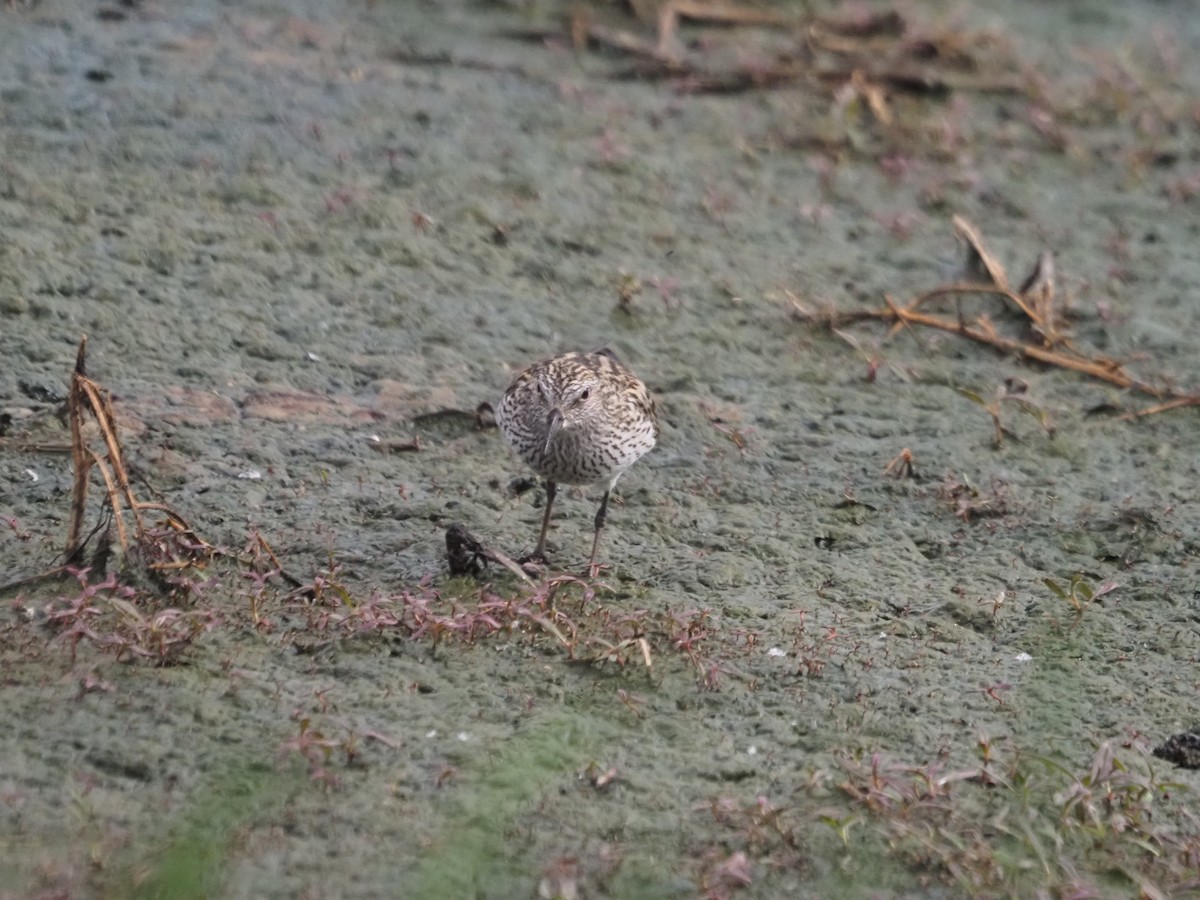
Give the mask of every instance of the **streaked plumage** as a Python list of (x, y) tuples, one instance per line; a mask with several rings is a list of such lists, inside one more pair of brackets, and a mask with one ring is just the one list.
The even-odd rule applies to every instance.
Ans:
[(654, 446), (659, 432), (655, 404), (644, 384), (608, 350), (587, 353), (571, 352), (531, 365), (516, 375), (504, 394), (497, 411), (497, 422), (507, 443), (521, 459), (546, 480), (547, 499), (542, 526), (534, 556), (542, 557), (557, 483), (605, 484), (605, 493), (596, 517), (591, 562), (593, 569), (600, 535), (605, 521), (609, 493), (622, 473)]

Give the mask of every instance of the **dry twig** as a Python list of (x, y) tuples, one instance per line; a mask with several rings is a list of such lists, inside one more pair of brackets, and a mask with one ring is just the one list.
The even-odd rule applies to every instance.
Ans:
[[(67, 404), (72, 436), (71, 452), (76, 471), (66, 553), (68, 561), (74, 560), (83, 549), (80, 533), (88, 488), (87, 476), (94, 465), (100, 473), (106, 487), (108, 506), (112, 512), (122, 550), (127, 552), (131, 545), (122, 510), (132, 517), (134, 525), (133, 542), (140, 546), (145, 544), (148, 532), (142, 516), (142, 511), (156, 511), (165, 514), (167, 528), (190, 539), (195, 549), (204, 549), (209, 556), (217, 550), (201, 538), (178, 513), (164, 503), (139, 501), (131, 488), (117, 429), (117, 423), (108, 391), (86, 375), (85, 360), (87, 337), (81, 339)], [(102, 436), (107, 453), (103, 455), (87, 446), (83, 417), (89, 413), (93, 417)], [(189, 567), (192, 560), (151, 562), (149, 569), (163, 569)]]
[[(1183, 407), (1200, 405), (1200, 393), (1183, 391), (1168, 386), (1165, 378), (1159, 384), (1129, 373), (1122, 362), (1099, 354), (1089, 354), (1076, 349), (1061, 330), (1062, 314), (1057, 303), (1053, 257), (1043, 251), (1034, 270), (1017, 291), (1012, 288), (1001, 263), (985, 249), (979, 229), (962, 217), (954, 216), (955, 229), (968, 245), (966, 277), (976, 279), (945, 284), (920, 294), (904, 305), (885, 293), (883, 307), (842, 312), (826, 310), (816, 313), (792, 300), (793, 310), (797, 318), (834, 329), (863, 320), (878, 320), (892, 324), (889, 336), (903, 327), (919, 326), (948, 332), (1027, 360), (1077, 372), (1120, 388), (1152, 397), (1163, 402), (1146, 409), (1125, 416), (1135, 418)], [(970, 322), (963, 317), (960, 305), (954, 318), (921, 310), (935, 300), (951, 297), (960, 302), (971, 295), (989, 295), (1004, 298), (1027, 320), (1030, 330), (1042, 337), (1038, 343), (1001, 334), (988, 316), (981, 314)]]
[[(678, 91), (690, 93), (726, 93), (774, 88), (799, 83), (848, 84), (866, 102), (876, 119), (885, 127), (893, 120), (886, 92), (945, 95), (952, 91), (1021, 92), (1027, 89), (1022, 81), (1007, 74), (1012, 66), (982, 66), (982, 54), (999, 42), (987, 32), (916, 32), (898, 11), (849, 18), (805, 17), (719, 0), (628, 0), (628, 12), (642, 23), (654, 23), (656, 38), (639, 35), (638, 26), (626, 27), (592, 7), (577, 6), (567, 20), (566, 35), (577, 51), (596, 46), (633, 59), (633, 73), (638, 78), (672, 78)], [(791, 47), (754, 59), (750, 54), (731, 64), (710, 58), (701, 43), (684, 45), (677, 33), (683, 20), (702, 25), (769, 28), (773, 36), (791, 36)], [(561, 39), (563, 30), (533, 29), (509, 34), (524, 39)]]

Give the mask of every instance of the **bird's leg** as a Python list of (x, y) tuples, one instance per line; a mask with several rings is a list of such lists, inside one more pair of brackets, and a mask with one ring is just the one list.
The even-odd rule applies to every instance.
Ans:
[(546, 491), (546, 502), (541, 529), (536, 547), (532, 554), (533, 558), (544, 560), (545, 543), (550, 521), (552, 506), (558, 488), (554, 481), (547, 479), (545, 483)]
[(593, 578), (597, 576), (599, 571), (596, 560), (600, 537), (606, 521), (607, 507), (611, 489), (605, 491), (594, 521), (595, 530), (593, 544), (589, 566), (589, 576)]

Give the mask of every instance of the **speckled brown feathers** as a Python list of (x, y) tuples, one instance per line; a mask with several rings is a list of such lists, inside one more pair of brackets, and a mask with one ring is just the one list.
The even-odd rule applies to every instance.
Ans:
[(644, 384), (612, 355), (603, 351), (592, 353), (572, 352), (532, 365), (518, 374), (505, 392), (496, 419), (509, 446), (537, 473), (556, 482), (577, 484), (614, 483), (620, 474), (654, 446), (659, 430), (653, 401)]
[(530, 366), (519, 373), (506, 390), (497, 410), (497, 422), (507, 443), (525, 463), (546, 480), (548, 496), (541, 534), (534, 555), (541, 557), (557, 483), (605, 484), (605, 495), (597, 514), (592, 563), (604, 523), (609, 493), (621, 474), (655, 445), (659, 430), (654, 402), (644, 384), (607, 349), (590, 353), (569, 352)]

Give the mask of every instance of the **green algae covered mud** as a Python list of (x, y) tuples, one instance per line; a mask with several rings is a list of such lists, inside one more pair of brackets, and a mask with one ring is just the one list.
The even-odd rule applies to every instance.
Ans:
[[(724, 24), (633, 3), (483, 2), (57, 4), (45, 0), (0, 7), (0, 676), (0, 897), (638, 897), (1181, 896), (1195, 889), (1197, 774), (1150, 752), (1197, 725), (1197, 417), (1187, 406), (1127, 421), (1156, 401), (1109, 382), (926, 328), (835, 317), (908, 301), (964, 275), (954, 216), (974, 224), (1015, 284), (1042, 253), (1053, 253), (1056, 345), (1111, 359), (1148, 383), (1194, 392), (1200, 251), (1197, 233), (1197, 19), (1187, 2), (942, 4), (762, 4)], [(562, 487), (548, 525), (553, 569), (527, 583), (481, 554), (479, 578), (449, 575), (444, 536), (455, 523), (508, 558), (527, 553), (547, 502), (483, 411), (529, 361), (605, 346), (639, 375), (658, 406), (658, 443), (615, 486), (596, 578), (584, 575), (599, 489)], [(142, 503), (171, 507), (188, 528), (144, 507), (147, 544), (122, 555), (96, 462), (84, 514), (87, 552), (56, 578), (74, 495), (70, 432), (59, 417), (83, 334), (89, 375), (109, 393), (132, 490)], [(995, 295), (932, 299), (919, 310), (1040, 347), (1046, 338)]]

